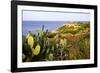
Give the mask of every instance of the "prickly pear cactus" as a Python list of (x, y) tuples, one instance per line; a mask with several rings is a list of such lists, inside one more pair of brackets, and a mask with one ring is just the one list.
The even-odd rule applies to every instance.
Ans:
[(34, 40), (33, 36), (30, 35), (28, 38), (28, 45), (32, 48), (34, 44)]
[(35, 48), (33, 53), (35, 54), (33, 55), (38, 55), (40, 52), (40, 45), (38, 44)]

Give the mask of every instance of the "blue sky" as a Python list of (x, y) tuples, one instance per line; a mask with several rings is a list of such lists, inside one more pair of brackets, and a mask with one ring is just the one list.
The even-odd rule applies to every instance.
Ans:
[(64, 12), (50, 12), (36, 11), (23, 11), (23, 21), (90, 21), (90, 14), (88, 13), (76, 13), (66, 12), (62, 13)]

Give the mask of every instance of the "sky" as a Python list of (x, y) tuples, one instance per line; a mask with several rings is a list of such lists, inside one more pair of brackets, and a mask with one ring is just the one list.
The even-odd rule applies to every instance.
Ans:
[(90, 21), (90, 14), (88, 13), (78, 13), (72, 12), (74, 13), (70, 12), (53, 12), (39, 11), (23, 11), (23, 21)]

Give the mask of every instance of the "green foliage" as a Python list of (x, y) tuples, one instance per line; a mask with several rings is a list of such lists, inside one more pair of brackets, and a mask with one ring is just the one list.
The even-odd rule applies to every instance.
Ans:
[(41, 29), (40, 29), (36, 30), (42, 37), (44, 33)]

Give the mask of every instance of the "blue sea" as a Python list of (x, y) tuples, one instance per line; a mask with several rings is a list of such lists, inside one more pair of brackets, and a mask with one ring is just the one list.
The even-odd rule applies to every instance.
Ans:
[(30, 30), (32, 33), (36, 33), (36, 30), (41, 29), (42, 29), (42, 26), (44, 26), (44, 31), (48, 30), (49, 31), (56, 29), (64, 24), (66, 21), (23, 21), (22, 25), (23, 23), (22, 28), (22, 33), (23, 35), (27, 35), (27, 34)]

